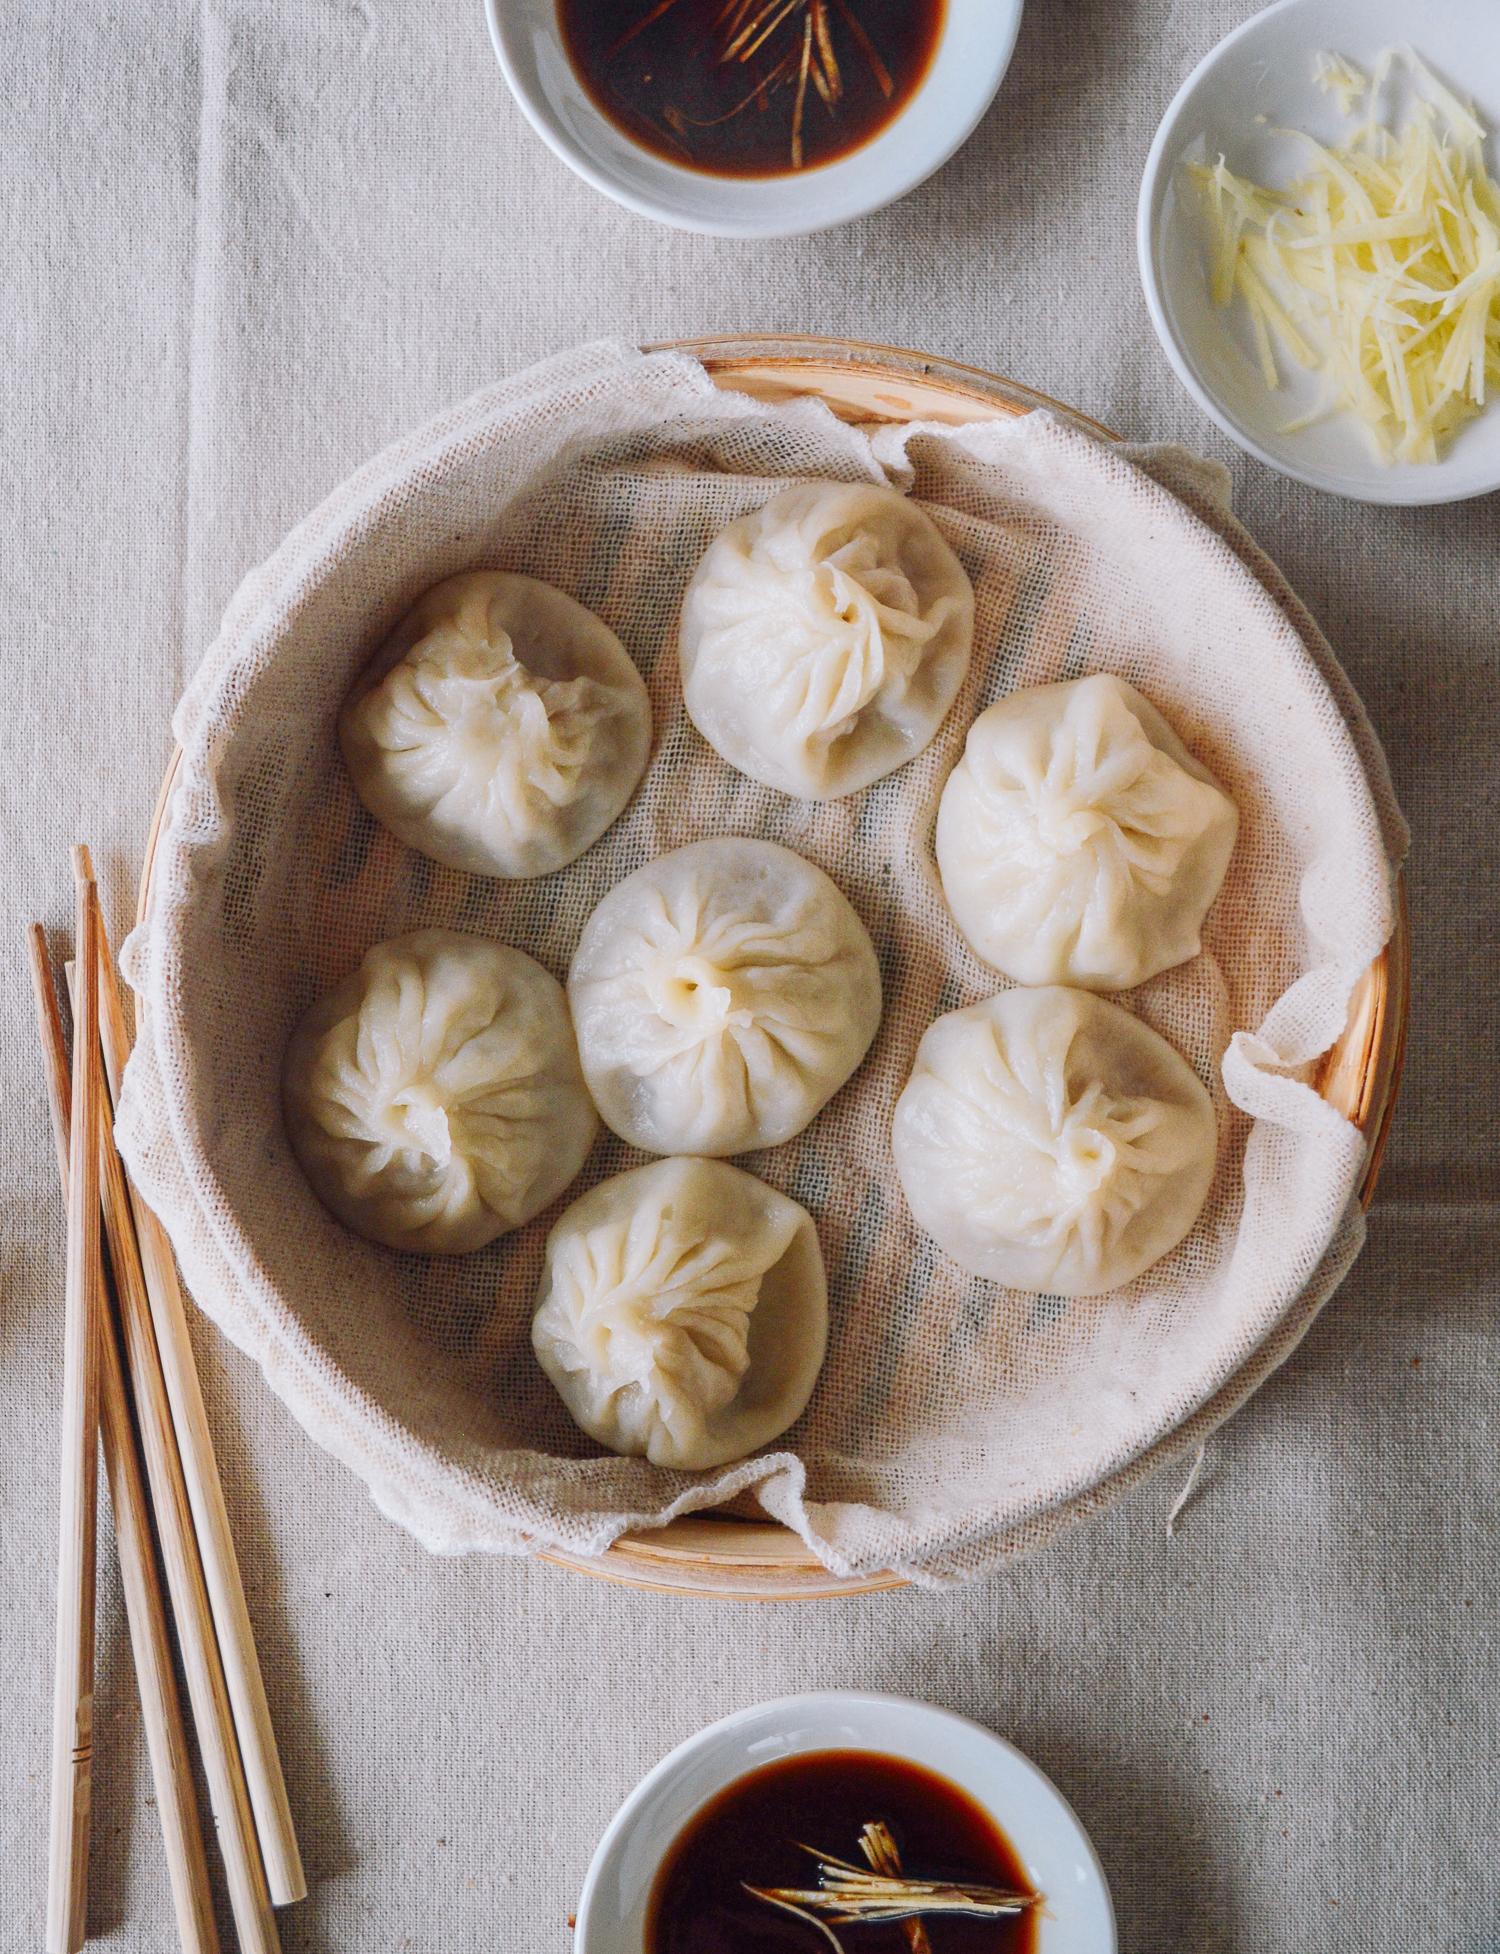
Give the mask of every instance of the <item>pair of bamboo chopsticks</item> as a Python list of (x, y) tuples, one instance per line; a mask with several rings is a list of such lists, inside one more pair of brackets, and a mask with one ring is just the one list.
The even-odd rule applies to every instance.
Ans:
[(88, 850), (75, 848), (76, 920), (71, 1071), (44, 932), (33, 924), (29, 940), (32, 973), (67, 1220), (61, 1516), (46, 1954), (75, 1954), (85, 1938), (93, 1707), (96, 1448), (102, 1438), (135, 1668), (181, 1946), (187, 1954), (218, 1954), (212, 1896), (155, 1550), (159, 1550), (238, 1939), (245, 1954), (278, 1954), (274, 1906), (300, 1899), (307, 1891), (169, 1242), (160, 1224), (129, 1181), (114, 1143), (112, 1113), (130, 1047), (121, 986), (113, 965)]

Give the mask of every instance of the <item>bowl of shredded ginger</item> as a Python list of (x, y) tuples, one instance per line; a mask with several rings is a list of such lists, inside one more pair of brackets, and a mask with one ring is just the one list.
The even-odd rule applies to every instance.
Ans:
[[(1500, 6), (1459, 4), (1417, 18), (1386, 0), (1282, 0), (1219, 45), (1186, 81), (1164, 119), (1149, 156), (1139, 204), (1138, 247), (1148, 309), (1173, 367), (1200, 405), (1242, 447), (1296, 480), (1356, 499), (1397, 504), (1442, 503), (1500, 488), (1500, 176), (1491, 114), (1466, 91), (1469, 77), (1500, 86)], [(1418, 24), (1420, 48), (1401, 37)]]

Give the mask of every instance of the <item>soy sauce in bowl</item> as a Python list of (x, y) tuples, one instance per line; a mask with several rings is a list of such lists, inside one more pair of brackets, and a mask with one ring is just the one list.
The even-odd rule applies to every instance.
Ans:
[[(749, 1894), (744, 1887), (807, 1889), (817, 1887), (816, 1864), (802, 1847), (862, 1867), (859, 1840), (864, 1825), (877, 1820), (889, 1827), (906, 1877), (972, 1883), (1024, 1893), (1031, 1887), (1014, 1847), (980, 1805), (946, 1779), (904, 1759), (872, 1752), (835, 1750), (806, 1753), (769, 1765), (736, 1780), (699, 1810), (673, 1841), (657, 1875), (646, 1914), (645, 1954), (816, 1954), (829, 1945), (816, 1928)], [(1036, 1954), (1036, 1910), (1000, 1918), (932, 1917), (924, 1921), (934, 1954)], [(911, 1943), (902, 1923), (836, 1929), (851, 1954), (910, 1954)]]
[(944, 26), (946, 0), (664, 0), (555, 0), (568, 59), (596, 107), (630, 138), (661, 158), (711, 175), (769, 178), (836, 161), (873, 139), (906, 108), (927, 74)]

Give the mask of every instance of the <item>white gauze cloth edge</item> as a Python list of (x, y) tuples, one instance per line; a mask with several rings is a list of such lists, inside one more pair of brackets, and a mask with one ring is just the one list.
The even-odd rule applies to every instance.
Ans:
[[(562, 356), (477, 395), (378, 457), (330, 496), (241, 587), (173, 722), (184, 755), (155, 860), (151, 918), (126, 944), (126, 970), (146, 1009), (119, 1117), (131, 1169), (169, 1227), (194, 1297), (263, 1371), (313, 1437), (363, 1476), (381, 1508), (437, 1551), (524, 1551), (546, 1544), (597, 1554), (622, 1532), (750, 1493), (839, 1573), (890, 1567), (930, 1584), (959, 1580), (1044, 1539), (1200, 1440), (1288, 1354), (1356, 1255), (1363, 1233), (1356, 1195), (1364, 1144), (1305, 1083), (1306, 1066), (1338, 1035), (1354, 982), (1391, 933), (1391, 875), (1406, 841), (1379, 747), (1326, 642), (1222, 504), (1222, 478), (1177, 451), (1113, 449), (1043, 415), (997, 424), (850, 430), (812, 402), (775, 407), (716, 391), (694, 360), (605, 345)], [(1032, 570), (1060, 548), (1091, 564), (1097, 555), (1142, 556), (1154, 603), (1209, 618), (1229, 607), (1266, 660), (1255, 684), (1289, 714), (1317, 716), (1325, 771), (1307, 786), (1309, 833), (1331, 832), (1336, 849), (1311, 847), (1295, 889), (1305, 937), (1296, 973), (1249, 1023), (1215, 1019), (1228, 1101), (1241, 1112), (1238, 1201), (1279, 1205), (1287, 1176), (1310, 1191), (1290, 1216), (1307, 1234), (1267, 1275), (1227, 1223), (1217, 1249), (1244, 1316), (1193, 1369), (1190, 1386), (1138, 1415), (1109, 1392), (1110, 1336), (1131, 1339), (1107, 1314), (1089, 1328), (1088, 1359), (1104, 1380), (1099, 1442), (1072, 1457), (1064, 1443), (1044, 1475), (993, 1469), (982, 1418), (882, 1412), (881, 1443), (897, 1457), (860, 1458), (850, 1440), (861, 1428), (845, 1403), (770, 1454), (701, 1478), (511, 1449), (496, 1451), (413, 1424), (328, 1355), (224, 1194), (211, 1043), (183, 1032), (202, 967), (202, 914), (234, 849), (244, 778), (233, 757), (305, 610), (362, 550), (437, 505), (442, 524), (489, 521), (470, 505), (500, 479), (521, 508), (600, 448), (650, 467), (717, 442), (748, 458), (745, 506), (763, 498), (777, 473), (893, 481), (933, 507), (973, 570), (985, 571), (978, 521), (1019, 524)], [(908, 767), (917, 828), (984, 693), (958, 704), (945, 750)], [(1050, 594), (1033, 605), (1013, 684), (1066, 674), (1045, 664)], [(776, 833), (839, 875), (847, 833)], [(1165, 1030), (1197, 1006), (1146, 988), (1128, 1001)], [(717, 764), (675, 720), (653, 763)], [(829, 1359), (847, 1388), (871, 1335), (859, 1325)], [(998, 667), (1018, 604), (1010, 580), (996, 602)], [(998, 986), (991, 974), (950, 972), (955, 1003)], [(644, 473), (626, 491), (655, 520), (659, 480)], [(1018, 1401), (1044, 1405), (1068, 1383), (1065, 1368)], [(1154, 1303), (1138, 1284), (1119, 1309), (1149, 1319)], [(912, 1279), (933, 1295), (944, 1273), (924, 1263)], [(958, 1295), (934, 1375), (951, 1363)], [(1013, 1325), (1000, 1373), (1017, 1371)], [(430, 581), (465, 562), (433, 559)], [(1083, 646), (1081, 669), (1108, 658)], [(769, 1156), (746, 1163), (778, 1178)]]

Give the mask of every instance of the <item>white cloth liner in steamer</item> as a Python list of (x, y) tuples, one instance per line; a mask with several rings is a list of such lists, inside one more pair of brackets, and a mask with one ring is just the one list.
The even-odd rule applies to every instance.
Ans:
[[(146, 1010), (119, 1117), (126, 1158), (170, 1230), (194, 1297), (262, 1370), (313, 1437), (363, 1476), (382, 1509), (435, 1550), (602, 1552), (621, 1532), (740, 1499), (786, 1522), (838, 1573), (892, 1568), (933, 1586), (968, 1577), (1034, 1545), (1202, 1439), (1286, 1357), (1358, 1253), (1364, 1141), (1310, 1086), (1311, 1065), (1341, 1031), (1353, 986), (1390, 935), (1404, 830), (1379, 747), (1325, 640), (1223, 505), (1222, 477), (1179, 451), (1116, 448), (1046, 413), (990, 424), (851, 428), (811, 400), (773, 405), (716, 389), (693, 359), (604, 343), (558, 357), (472, 397), (346, 481), (241, 587), (174, 720), (182, 762), (155, 856), (151, 910), (125, 955)], [(830, 872), (869, 926), (884, 966), (886, 1018), (867, 1063), (798, 1141), (742, 1161), (812, 1209), (830, 1266), (830, 1355), (808, 1414), (776, 1449), (726, 1470), (689, 1476), (597, 1454), (557, 1405), (528, 1348), (530, 1301), (550, 1214), (472, 1258), (424, 1260), (375, 1249), (338, 1227), (305, 1185), (279, 1128), (280, 1051), (297, 1014), (381, 936), (439, 923), (516, 941), (562, 976), (583, 919), (604, 890), (657, 852), (715, 832), (766, 834)], [(1241, 806), (1241, 840), (1198, 958), (1121, 998), (1184, 1052), (1219, 1098), (1222, 1158), (1207, 1210), (1184, 1246), (1117, 1296), (1080, 1304), (1011, 1294), (957, 1272), (910, 1223), (890, 1164), (887, 1121), (920, 1034), (935, 1015), (1002, 987), (967, 951), (943, 908), (929, 849), (937, 795), (976, 713), (1005, 690), (1098, 669), (1119, 671), (1154, 699)], [(735, 775), (698, 737), (682, 711), (673, 626), (682, 587), (711, 534), (790, 478), (890, 481), (923, 501), (975, 578), (980, 620), (971, 677), (932, 748), (865, 793), (823, 806), (794, 802)], [(342, 776), (333, 725), (346, 686), (407, 603), (437, 578), (478, 564), (522, 570), (556, 583), (606, 618), (638, 660), (651, 690), (656, 736), (646, 784), (613, 830), (572, 868), (530, 884), (493, 883), (429, 865), (374, 828)], [(645, 1157), (606, 1137), (573, 1192)]]

